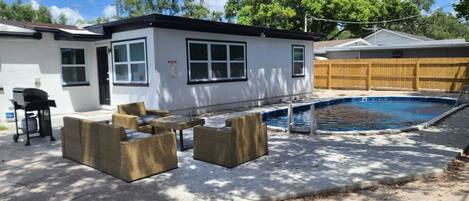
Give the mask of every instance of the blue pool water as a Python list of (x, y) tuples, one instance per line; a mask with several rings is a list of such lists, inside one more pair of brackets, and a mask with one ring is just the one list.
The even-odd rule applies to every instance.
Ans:
[[(455, 100), (432, 98), (406, 97), (369, 97), (367, 98), (346, 98), (316, 103), (315, 104), (318, 129), (332, 131), (351, 131), (355, 130), (359, 131), (370, 130), (398, 129), (423, 123), (451, 109), (455, 105)], [(270, 126), (287, 128), (287, 110), (283, 109), (262, 114), (264, 121)], [(294, 127), (310, 128), (310, 105), (304, 105), (294, 108)]]

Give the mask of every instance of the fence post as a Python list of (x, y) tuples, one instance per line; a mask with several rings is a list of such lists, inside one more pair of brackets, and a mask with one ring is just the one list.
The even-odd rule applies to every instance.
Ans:
[(331, 75), (332, 71), (332, 63), (329, 63), (328, 68), (328, 76), (327, 85), (328, 89), (331, 89), (332, 88), (331, 84), (332, 80), (331, 81), (332, 77)]
[(367, 90), (371, 90), (371, 71), (372, 63), (370, 62), (368, 63), (367, 74)]
[(415, 74), (415, 90), (418, 91), (419, 91), (420, 85), (419, 80), (420, 82), (420, 60), (418, 59), (416, 63)]

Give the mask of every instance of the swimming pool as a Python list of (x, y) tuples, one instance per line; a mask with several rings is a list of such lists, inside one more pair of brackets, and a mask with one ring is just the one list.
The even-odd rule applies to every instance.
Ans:
[[(429, 121), (453, 109), (456, 101), (454, 99), (446, 98), (402, 96), (398, 97), (356, 97), (335, 99), (313, 103), (298, 105), (293, 108), (293, 127), (300, 131), (310, 131), (310, 110), (311, 104), (315, 104), (316, 114), (317, 127), (319, 131), (341, 132), (346, 131), (369, 131), (392, 130), (400, 130), (418, 125)], [(288, 120), (286, 107), (281, 109), (263, 113), (263, 119), (269, 127), (286, 129)]]

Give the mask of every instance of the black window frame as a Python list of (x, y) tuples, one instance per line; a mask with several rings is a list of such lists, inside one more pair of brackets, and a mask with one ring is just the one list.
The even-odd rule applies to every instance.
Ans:
[[(60, 47), (59, 51), (60, 53), (60, 61), (62, 85), (64, 87), (83, 86), (89, 86), (89, 78), (87, 66), (86, 57), (86, 49), (82, 47)], [(64, 68), (78, 68), (84, 68), (85, 76), (85, 81), (77, 82), (65, 82), (64, 77)], [(82, 50), (83, 52), (83, 64), (71, 63), (73, 64), (64, 64), (63, 57), (63, 50), (67, 50), (65, 49), (74, 50)]]
[[(247, 42), (243, 41), (238, 41), (216, 40), (201, 39), (193, 38), (186, 38), (186, 48), (187, 82), (188, 85), (199, 84), (217, 83), (232, 82), (239, 82), (248, 80), (248, 61), (247, 54), (248, 56), (247, 47)], [(221, 44), (226, 45), (227, 51), (228, 53), (230, 48), (230, 44), (236, 45), (240, 45), (244, 46), (244, 62), (234, 62), (237, 63), (244, 63), (245, 76), (241, 78), (216, 79), (210, 79), (204, 80), (191, 80), (190, 75), (190, 48), (189, 46), (191, 42), (207, 44), (207, 49), (209, 52), (211, 43), (217, 44)], [(208, 70), (211, 71), (211, 58), (209, 58), (211, 54), (207, 55)], [(231, 63), (229, 52), (227, 55), (227, 68), (230, 68), (230, 61)]]
[[(298, 78), (305, 77), (306, 75), (306, 57), (305, 59), (306, 54), (306, 50), (305, 45), (292, 45), (291, 51), (292, 61), (292, 77), (294, 78)], [(295, 61), (294, 54), (294, 52), (295, 48), (299, 48), (303, 49), (303, 74), (295, 74), (294, 63), (299, 61)]]
[[(141, 37), (137, 38), (132, 38), (128, 39), (111, 41), (111, 59), (112, 67), (111, 65), (112, 77), (112, 84), (115, 86), (127, 86), (144, 87), (148, 87), (149, 85), (149, 76), (148, 57), (147, 38), (145, 37)], [(133, 82), (131, 81), (131, 77), (129, 77), (130, 82), (125, 82), (117, 81), (116, 83), (115, 68), (116, 63), (115, 65), (114, 48), (114, 44), (115, 46), (117, 42), (118, 43), (126, 44), (127, 49), (131, 49), (128, 47), (132, 42), (133, 41), (143, 41), (144, 43), (145, 70), (146, 74), (146, 81), (144, 82)], [(128, 57), (130, 57), (130, 53), (131, 52), (127, 51)], [(132, 61), (126, 61), (129, 63)], [(131, 70), (131, 68), (128, 69)]]

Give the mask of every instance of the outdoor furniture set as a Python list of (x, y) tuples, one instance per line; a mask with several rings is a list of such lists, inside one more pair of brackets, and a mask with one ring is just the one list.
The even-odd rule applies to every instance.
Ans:
[(214, 128), (202, 126), (206, 123), (203, 119), (173, 115), (168, 111), (160, 110), (149, 110), (145, 109), (144, 103), (133, 103), (118, 106), (118, 112), (112, 116), (112, 124), (68, 117), (64, 117), (64, 126), (61, 130), (63, 157), (97, 169), (128, 182), (133, 181), (177, 168), (178, 167), (177, 158), (176, 135), (175, 131), (179, 130), (181, 152), (189, 148), (183, 145), (183, 134), (182, 130), (194, 127), (193, 152), (193, 158), (199, 160), (231, 168), (264, 155), (268, 155), (267, 138), (267, 128), (261, 119), (261, 115), (257, 113), (226, 120), (226, 126), (222, 128)]

